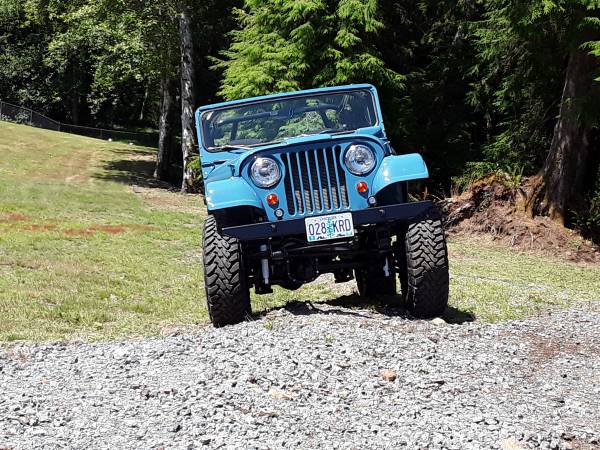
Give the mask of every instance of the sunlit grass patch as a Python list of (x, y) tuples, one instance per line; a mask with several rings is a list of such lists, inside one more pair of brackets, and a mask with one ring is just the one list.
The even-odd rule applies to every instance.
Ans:
[[(159, 333), (162, 327), (174, 324), (189, 325), (205, 322), (207, 316), (202, 300), (203, 290), (200, 266), (200, 229), (203, 216), (187, 207), (180, 211), (161, 207), (161, 203), (148, 204), (129, 187), (122, 170), (115, 179), (98, 176), (110, 174), (111, 161), (125, 161), (143, 156), (151, 163), (153, 150), (50, 132), (0, 122), (0, 236), (0, 340), (97, 339)], [(176, 203), (201, 201), (163, 190), (163, 203), (167, 204), (170, 197), (177, 197)]]
[(537, 314), (550, 308), (565, 307), (588, 301), (600, 301), (600, 267), (591, 265), (577, 264), (553, 258), (518, 253), (510, 249), (492, 246), (475, 245), (472, 241), (464, 238), (453, 238), (449, 242), (451, 270), (451, 297), (450, 304), (454, 307), (474, 314), (478, 320), (495, 321), (523, 317)]

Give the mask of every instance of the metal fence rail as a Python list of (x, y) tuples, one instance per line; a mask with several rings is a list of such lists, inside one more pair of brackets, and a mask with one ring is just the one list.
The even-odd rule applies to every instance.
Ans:
[(158, 141), (158, 133), (153, 133), (133, 132), (87, 127), (63, 123), (49, 118), (37, 112), (25, 107), (15, 105), (0, 100), (0, 120), (13, 122), (40, 128), (86, 136), (93, 138), (108, 140), (133, 142), (137, 144), (155, 147)]

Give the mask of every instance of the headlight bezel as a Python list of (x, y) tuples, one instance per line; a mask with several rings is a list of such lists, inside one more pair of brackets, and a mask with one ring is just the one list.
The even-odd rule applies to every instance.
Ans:
[[(377, 159), (375, 151), (367, 145), (360, 143), (352, 143), (347, 149), (344, 155), (344, 163), (349, 172), (356, 176), (365, 176), (369, 174), (374, 170), (377, 165)], [(354, 153), (359, 149), (363, 151), (367, 151), (370, 155), (371, 162), (368, 168), (363, 170), (357, 169), (352, 166), (352, 161), (349, 160), (349, 158), (354, 151)]]
[[(269, 156), (258, 156), (252, 163), (249, 167), (249, 176), (253, 183), (258, 187), (263, 189), (267, 189), (271, 188), (275, 186), (281, 181), (282, 177), (282, 171), (280, 166), (276, 159)], [(273, 167), (274, 171), (273, 173), (275, 176), (265, 180), (265, 176), (258, 173), (258, 165), (266, 161), (272, 163), (271, 167)]]

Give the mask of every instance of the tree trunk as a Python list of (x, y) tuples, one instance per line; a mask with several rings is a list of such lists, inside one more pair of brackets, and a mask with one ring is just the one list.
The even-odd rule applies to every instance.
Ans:
[(166, 74), (161, 81), (161, 91), (162, 95), (160, 119), (159, 122), (159, 136), (157, 156), (154, 178), (165, 181), (167, 181), (169, 168), (174, 141), (174, 129), (173, 125), (176, 117), (175, 99), (176, 91), (176, 82)]
[(144, 87), (144, 94), (138, 117), (138, 121), (141, 123), (144, 120), (145, 116), (145, 110), (147, 101), (149, 94), (149, 82), (145, 80)]
[(586, 189), (585, 182), (591, 151), (590, 138), (591, 128), (583, 116), (585, 103), (590, 101), (591, 97), (597, 93), (597, 89), (594, 85), (594, 70), (597, 64), (597, 59), (585, 50), (577, 48), (570, 53), (560, 108), (559, 116), (555, 128), (550, 150), (541, 173), (530, 194), (527, 209), (533, 214), (547, 214), (555, 221), (565, 226), (570, 212), (578, 207)]
[(180, 2), (180, 18), (179, 25), (181, 49), (181, 107), (182, 141), (183, 173), (182, 192), (195, 192), (197, 191), (195, 170), (190, 166), (196, 155), (194, 135), (194, 114), (195, 92), (194, 79), (195, 73), (193, 43), (191, 9), (185, 1)]

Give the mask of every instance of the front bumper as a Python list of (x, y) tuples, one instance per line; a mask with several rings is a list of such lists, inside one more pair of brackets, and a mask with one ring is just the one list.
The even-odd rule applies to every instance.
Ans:
[[(306, 234), (305, 218), (300, 219), (284, 220), (276, 222), (265, 222), (254, 224), (223, 228), (221, 233), (244, 241), (259, 240), (273, 237)], [(415, 217), (427, 211), (433, 204), (429, 201), (406, 203), (401, 204), (370, 208), (357, 211), (352, 211), (354, 226), (374, 224), (385, 222), (399, 221), (405, 221)]]

